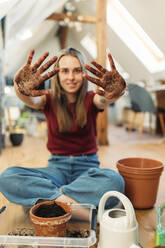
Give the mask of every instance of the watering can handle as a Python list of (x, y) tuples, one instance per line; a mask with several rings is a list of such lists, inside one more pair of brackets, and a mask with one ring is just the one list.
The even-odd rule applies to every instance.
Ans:
[(108, 191), (110, 192), (106, 192), (102, 197), (99, 204), (98, 213), (98, 217), (100, 221), (104, 212), (105, 206), (105, 204), (108, 198), (113, 196), (114, 197), (118, 198), (122, 203), (125, 209), (127, 218), (127, 223), (126, 223), (128, 228), (133, 226), (132, 225), (134, 224), (135, 220), (135, 216), (134, 209), (130, 200), (123, 194), (119, 192), (115, 191)]

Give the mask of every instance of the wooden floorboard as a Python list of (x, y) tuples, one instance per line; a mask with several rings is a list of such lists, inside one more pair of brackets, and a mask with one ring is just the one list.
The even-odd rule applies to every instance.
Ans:
[[(134, 144), (127, 143), (122, 141), (111, 132), (114, 128), (109, 127), (109, 136), (110, 146), (100, 146), (98, 152), (101, 163), (101, 167), (110, 168), (116, 170), (116, 163), (119, 159), (127, 157), (136, 157), (134, 156), (151, 158), (159, 160), (164, 163), (165, 159), (165, 143), (157, 143), (141, 144), (137, 142)], [(7, 140), (6, 148), (2, 152), (0, 156), (0, 173), (6, 168), (11, 166), (16, 165), (31, 167), (40, 167), (45, 166), (50, 155), (46, 148), (46, 136), (39, 137), (35, 137), (25, 136), (25, 138), (22, 145), (18, 147), (13, 147), (10, 143), (8, 139)], [(143, 248), (150, 248), (154, 247), (155, 241), (155, 232), (157, 221), (156, 209), (160, 206), (165, 204), (165, 196), (164, 192), (165, 186), (165, 172), (163, 171), (160, 179), (160, 183), (156, 203), (153, 209), (145, 210), (135, 210), (136, 215), (139, 225), (139, 241)], [(8, 202), (1, 193), (0, 198), (0, 207)], [(125, 132), (126, 137), (129, 135)]]

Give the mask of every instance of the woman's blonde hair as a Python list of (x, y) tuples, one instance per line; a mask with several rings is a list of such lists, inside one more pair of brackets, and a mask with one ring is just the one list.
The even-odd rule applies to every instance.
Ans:
[[(69, 108), (69, 103), (66, 96), (65, 92), (61, 86), (60, 83), (58, 74), (56, 74), (51, 81), (52, 97), (54, 103), (56, 115), (57, 117), (59, 129), (60, 132), (66, 132), (71, 130), (73, 126), (73, 117), (71, 112)], [(87, 91), (88, 84), (86, 79), (83, 78), (83, 83), (77, 93), (77, 96), (75, 104), (76, 104), (75, 110), (76, 112), (76, 123), (78, 127), (84, 127), (87, 121), (87, 116), (85, 106), (85, 99)], [(78, 59), (81, 65), (83, 73), (87, 73), (84, 67), (84, 59), (82, 54), (77, 50), (73, 48), (68, 48), (60, 51), (58, 55), (57, 54), (58, 58), (54, 66), (54, 68), (58, 68), (59, 66), (59, 62), (62, 57), (68, 55), (75, 57)]]

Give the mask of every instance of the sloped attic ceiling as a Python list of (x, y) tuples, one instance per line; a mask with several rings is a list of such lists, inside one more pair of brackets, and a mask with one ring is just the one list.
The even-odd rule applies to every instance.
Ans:
[[(165, 45), (164, 47), (165, 41), (165, 36), (163, 28), (164, 21), (164, 17), (165, 1), (163, 0), (156, 0), (158, 1), (152, 0), (144, 0), (146, 1), (140, 0), (133, 1), (131, 0), (120, 0), (121, 3), (126, 7), (129, 12), (149, 36), (152, 40), (162, 52), (165, 56)], [(159, 72), (152, 75), (154, 79), (164, 79), (165, 77), (165, 70)], [(137, 61), (135, 65), (137, 65), (136, 67), (140, 66), (141, 67)]]
[[(148, 69), (143, 62), (143, 58), (141, 56), (142, 62), (137, 56), (140, 51), (136, 48), (135, 44), (132, 44), (134, 51), (131, 51), (127, 44), (123, 42), (117, 33), (116, 34), (109, 24), (107, 29), (108, 35), (108, 42), (107, 46), (109, 47), (111, 52), (113, 56), (116, 60), (124, 69), (130, 76), (129, 81), (133, 81), (144, 80), (148, 81), (154, 79), (160, 79), (165, 77), (165, 70), (151, 73)], [(141, 1), (117, 0), (107, 0), (107, 3), (120, 2), (128, 11), (135, 19), (135, 20), (158, 47), (164, 54), (164, 49), (163, 45), (165, 40), (165, 37), (159, 29), (159, 35), (157, 32), (158, 27), (162, 25), (163, 10), (162, 10), (165, 6), (165, 2), (162, 0), (160, 0), (155, 3), (155, 1), (147, 1), (139, 0)], [(68, 42), (70, 44), (74, 44), (74, 46), (81, 46), (80, 41), (86, 34), (91, 33), (95, 36), (95, 29), (94, 25), (90, 24), (83, 24), (82, 31), (77, 35), (75, 29), (70, 29), (70, 38)], [(81, 2), (77, 7), (80, 13), (85, 10), (85, 13), (95, 14), (95, 1), (90, 1), (90, 7), (85, 4), (86, 0), (85, 2)], [(111, 22), (112, 13), (107, 11), (107, 15), (109, 19), (109, 22)], [(135, 35), (139, 36), (137, 32), (138, 31), (134, 30)], [(144, 40), (143, 45), (147, 46)], [(119, 26), (119, 33), (121, 32)], [(154, 23), (156, 18), (156, 24)], [(143, 56), (147, 56), (144, 53)], [(136, 14), (136, 9), (138, 10)], [(159, 19), (159, 14), (161, 16)], [(132, 25), (132, 23), (129, 24)]]
[(64, 3), (67, 1), (65, 0), (46, 0), (48, 1), (40, 0), (32, 0), (28, 1), (24, 0), (15, 0), (15, 5), (10, 8), (10, 4), (13, 0), (6, 0), (0, 9), (0, 15), (2, 18), (4, 14), (6, 14), (5, 27), (5, 49), (1, 53), (1, 57), (3, 53), (4, 74), (6, 75), (13, 76), (18, 69), (25, 63), (27, 55), (33, 47), (36, 51), (34, 59), (35, 59), (42, 55), (44, 51), (49, 51), (51, 57), (52, 56), (57, 53), (60, 48), (59, 42), (56, 36), (55, 36), (58, 28), (58, 24), (53, 21), (46, 21), (44, 20), (54, 12), (62, 12)]
[[(30, 49), (35, 47), (36, 51), (36, 57), (40, 56), (46, 50), (50, 51), (51, 55), (55, 54), (60, 48), (59, 40), (55, 36), (58, 27), (58, 23), (53, 21), (43, 21), (48, 13), (53, 12), (62, 12), (63, 4), (67, 1), (55, 0), (57, 1), (51, 0), (47, 1), (43, 0), (32, 0), (29, 2), (25, 0), (15, 0), (17, 3), (16, 7), (23, 2), (24, 6), (22, 14), (27, 18), (21, 20), (24, 27), (29, 27), (33, 34), (33, 36), (25, 40), (18, 40), (14, 43), (8, 43), (5, 59), (6, 59), (5, 68), (6, 74), (14, 74), (17, 69), (23, 64)], [(163, 11), (165, 8), (165, 0), (145, 0), (147, 1), (139, 0), (119, 0), (135, 18), (136, 20), (161, 50), (165, 53), (165, 37), (159, 27), (162, 26), (164, 15)], [(133, 81), (144, 80), (148, 81), (152, 78), (159, 79), (165, 77), (165, 73), (164, 71), (157, 73), (151, 74), (147, 69), (128, 47), (119, 37), (109, 25), (108, 27), (108, 46), (113, 56), (116, 60), (130, 75), (129, 81)], [(67, 46), (73, 46), (82, 50), (86, 55), (89, 61), (91, 59), (91, 55), (87, 51), (81, 44), (82, 39), (86, 34), (91, 34), (95, 37), (95, 24), (81, 24), (81, 30), (78, 31), (75, 27), (69, 28)], [(85, 0), (77, 1), (73, 1), (78, 13), (93, 15), (95, 15), (96, 7), (96, 0)], [(27, 2), (30, 4), (34, 4), (33, 10), (40, 14), (32, 17), (31, 11), (27, 11), (26, 16), (24, 11), (27, 10)], [(15, 33), (14, 29), (8, 33), (8, 37), (12, 38)], [(58, 7), (55, 7), (54, 3), (59, 3)], [(17, 18), (13, 25), (18, 24)], [(31, 27), (29, 24), (28, 19), (31, 19)], [(18, 29), (17, 35), (21, 33)], [(49, 8), (47, 8), (51, 6), (51, 12)], [(9, 10), (8, 17), (11, 12)], [(38, 11), (39, 6), (41, 9)], [(107, 0), (108, 2), (112, 0)]]

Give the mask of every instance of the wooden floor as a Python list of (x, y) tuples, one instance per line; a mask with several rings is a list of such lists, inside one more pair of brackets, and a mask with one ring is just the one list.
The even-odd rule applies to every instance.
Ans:
[[(135, 144), (131, 144), (126, 142), (122, 142), (111, 133), (111, 127), (109, 127), (109, 136), (110, 146), (103, 146), (99, 147), (99, 156), (101, 163), (101, 167), (110, 168), (116, 170), (116, 163), (119, 159), (132, 156), (144, 157), (151, 158), (159, 160), (163, 162), (165, 161), (165, 143), (138, 144), (138, 142)], [(31, 167), (37, 167), (45, 166), (49, 157), (49, 153), (46, 148), (46, 136), (38, 137), (33, 137), (25, 136), (24, 142), (21, 146), (17, 147), (13, 147), (8, 140), (5, 148), (0, 156), (0, 173), (6, 168), (10, 166), (17, 165)], [(156, 209), (161, 205), (164, 205), (165, 201), (165, 173), (164, 171), (161, 177), (157, 199), (155, 207), (149, 210), (135, 210), (136, 214), (137, 220), (139, 224), (139, 239), (140, 243), (143, 248), (150, 248), (154, 247), (155, 241), (155, 232), (157, 221)], [(0, 198), (0, 207), (8, 202), (1, 193)], [(124, 135), (128, 135), (127, 133)]]

